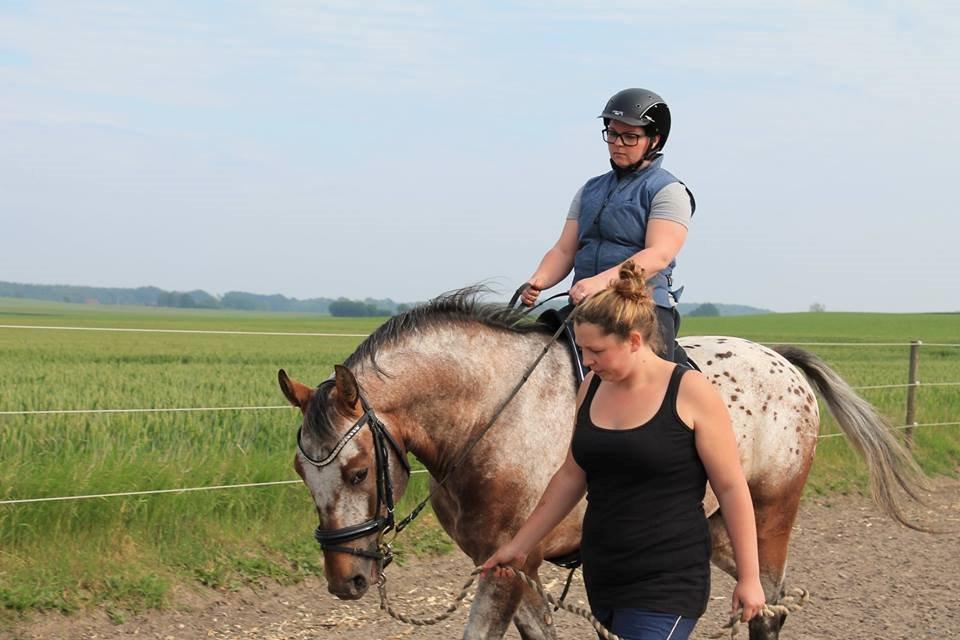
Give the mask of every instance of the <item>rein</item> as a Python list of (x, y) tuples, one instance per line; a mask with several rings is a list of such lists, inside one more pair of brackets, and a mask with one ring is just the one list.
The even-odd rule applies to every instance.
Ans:
[[(564, 332), (566, 325), (574, 318), (576, 308), (555, 332), (537, 357), (524, 373), (518, 382), (500, 405), (486, 425), (471, 439), (441, 480), (437, 483), (424, 499), (405, 517), (396, 525), (391, 543), (396, 539), (397, 535), (417, 517), (437, 490), (441, 488), (472, 450), (493, 426), (506, 408), (519, 392), (552, 346)], [(530, 285), (523, 285), (517, 291), (512, 298), (509, 306), (513, 306), (524, 288)]]

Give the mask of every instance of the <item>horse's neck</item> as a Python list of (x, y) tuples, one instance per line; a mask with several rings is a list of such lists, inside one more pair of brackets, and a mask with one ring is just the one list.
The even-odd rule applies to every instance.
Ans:
[(378, 355), (378, 363), (389, 376), (378, 376), (368, 365), (361, 374), (361, 384), (366, 390), (371, 405), (379, 412), (383, 411), (387, 422), (404, 444), (436, 477), (443, 475), (469, 444), (490, 421), (519, 380), (521, 374), (543, 346), (544, 339), (492, 331), (489, 336), (475, 337), (468, 343), (461, 334), (456, 336), (440, 335), (396, 348), (388, 353)]

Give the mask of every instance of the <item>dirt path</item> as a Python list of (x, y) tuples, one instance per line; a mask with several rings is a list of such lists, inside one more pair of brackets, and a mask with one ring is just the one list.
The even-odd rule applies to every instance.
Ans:
[[(901, 528), (879, 514), (864, 497), (836, 496), (805, 501), (793, 534), (789, 583), (810, 589), (813, 601), (803, 610), (790, 616), (781, 637), (785, 640), (809, 640), (838, 637), (868, 639), (960, 638), (960, 533), (933, 536)], [(319, 580), (293, 587), (274, 587), (223, 594), (207, 591), (180, 595), (180, 609), (151, 613), (116, 625), (101, 611), (67, 617), (48, 615), (0, 636), (0, 640), (142, 638), (168, 640), (230, 639), (289, 640), (311, 638), (338, 640), (350, 638), (431, 640), (461, 637), (467, 614), (461, 609), (448, 623), (428, 628), (405, 627), (379, 612), (375, 593), (355, 603), (336, 601)], [(470, 562), (458, 552), (447, 556), (421, 560), (404, 567), (391, 567), (389, 572), (395, 605), (403, 611), (433, 613), (445, 607), (470, 570)], [(912, 510), (927, 522), (937, 522), (960, 530), (960, 481), (939, 481), (930, 508)], [(703, 640), (720, 629), (733, 582), (715, 570), (711, 606), (692, 637)], [(585, 622), (561, 612), (556, 619), (559, 638), (594, 638)], [(559, 592), (564, 574), (551, 568), (544, 577), (554, 594)], [(577, 602), (584, 599), (582, 583), (577, 579), (570, 597)], [(513, 629), (507, 638), (519, 638)]]

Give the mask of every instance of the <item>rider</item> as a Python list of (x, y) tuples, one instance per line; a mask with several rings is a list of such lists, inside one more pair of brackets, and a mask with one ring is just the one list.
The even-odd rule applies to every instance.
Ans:
[(708, 479), (718, 499), (735, 560), (738, 579), (732, 598), (733, 609), (743, 606), (742, 621), (759, 614), (766, 600), (760, 581), (755, 518), (750, 494), (739, 460), (736, 440), (723, 399), (703, 374), (657, 357), (654, 351), (657, 340), (654, 305), (643, 271), (629, 259), (619, 269), (619, 279), (574, 311), (576, 338), (591, 372), (580, 387), (576, 422), (567, 458), (553, 476), (535, 509), (518, 532), (483, 564), (483, 571), (506, 577), (505, 565), (521, 566), (532, 549), (587, 495), (581, 546), (585, 586), (591, 608), (600, 623), (625, 640), (686, 639), (706, 607), (710, 592), (711, 535), (702, 504)]
[(661, 167), (664, 147), (670, 132), (671, 118), (669, 107), (659, 95), (646, 89), (630, 88), (618, 92), (609, 99), (600, 116), (604, 123), (603, 135), (610, 157), (611, 171), (587, 181), (574, 197), (559, 239), (542, 259), (522, 296), (523, 303), (532, 307), (541, 291), (557, 284), (574, 270), (573, 284), (569, 292), (571, 304), (576, 305), (606, 287), (616, 277), (619, 266), (630, 259), (650, 275), (662, 348), (659, 354), (674, 361), (674, 343), (680, 319), (675, 306), (680, 291), (672, 291), (672, 275), (676, 257), (683, 245), (695, 204), (692, 194), (677, 178)]

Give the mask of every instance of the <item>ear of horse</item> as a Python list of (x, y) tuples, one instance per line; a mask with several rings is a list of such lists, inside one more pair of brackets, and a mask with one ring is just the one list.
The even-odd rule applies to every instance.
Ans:
[(337, 393), (337, 400), (351, 413), (356, 413), (359, 399), (359, 386), (355, 377), (351, 370), (341, 365), (335, 365), (335, 381)]
[(278, 381), (281, 389), (285, 396), (292, 405), (299, 408), (304, 413), (314, 392), (312, 388), (290, 378), (282, 368), (278, 372)]

